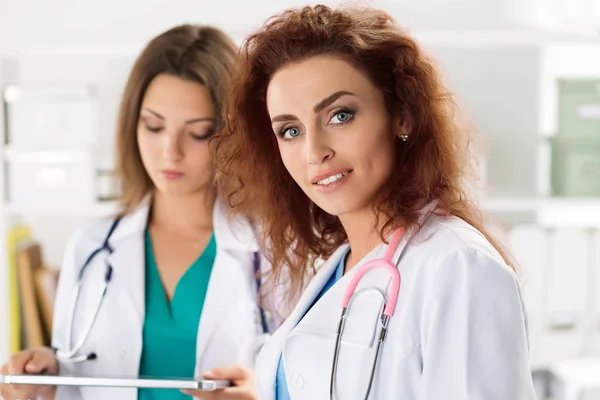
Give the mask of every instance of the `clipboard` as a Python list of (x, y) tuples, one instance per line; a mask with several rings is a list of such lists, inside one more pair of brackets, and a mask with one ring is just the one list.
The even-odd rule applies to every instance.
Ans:
[(57, 386), (72, 386), (105, 387), (142, 388), (213, 391), (226, 388), (232, 385), (231, 381), (225, 380), (196, 380), (188, 378), (164, 378), (142, 377), (131, 378), (111, 377), (94, 377), (72, 376), (44, 374), (40, 375), (32, 374), (24, 374), (20, 375), (0, 375), (0, 384), (44, 385)]

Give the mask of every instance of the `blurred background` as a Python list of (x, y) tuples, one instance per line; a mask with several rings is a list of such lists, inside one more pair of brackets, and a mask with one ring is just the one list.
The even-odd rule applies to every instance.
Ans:
[[(383, 0), (354, 3), (369, 4), (387, 10), (422, 44), (438, 64), (468, 120), (483, 136), (483, 153), (476, 166), (480, 178), (477, 195), (490, 227), (513, 253), (520, 267), (530, 321), (532, 364), (541, 378), (569, 379), (582, 386), (600, 378), (600, 316), (600, 190), (600, 0)], [(90, 0), (0, 0), (0, 86), (3, 91), (0, 131), (0, 363), (20, 348), (47, 343), (51, 321), (53, 293), (67, 237), (92, 219), (113, 213), (119, 186), (113, 174), (114, 129), (119, 99), (134, 58), (150, 38), (174, 25), (188, 22), (218, 25), (239, 42), (273, 13), (312, 2), (291, 0), (221, 0), (214, 2), (194, 0)], [(331, 6), (343, 3), (338, 1), (320, 2)], [(542, 397), (546, 389), (543, 382), (538, 390)]]

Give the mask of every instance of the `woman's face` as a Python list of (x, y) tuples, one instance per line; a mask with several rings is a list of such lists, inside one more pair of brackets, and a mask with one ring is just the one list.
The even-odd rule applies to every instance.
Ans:
[(380, 189), (391, 176), (395, 163), (395, 143), (406, 130), (399, 119), (390, 115), (385, 106), (383, 92), (372, 83), (366, 74), (341, 58), (327, 55), (322, 55), (287, 65), (274, 74), (267, 89), (267, 107), (283, 163), (291, 176), (313, 202), (328, 213), (339, 216), (365, 211), (373, 205)]
[(137, 139), (142, 162), (156, 189), (162, 193), (174, 195), (187, 195), (203, 192), (211, 185), (212, 173), (207, 140), (215, 130), (215, 114), (214, 105), (208, 89), (201, 84), (166, 74), (162, 74), (155, 77), (148, 87), (141, 104), (137, 133)]

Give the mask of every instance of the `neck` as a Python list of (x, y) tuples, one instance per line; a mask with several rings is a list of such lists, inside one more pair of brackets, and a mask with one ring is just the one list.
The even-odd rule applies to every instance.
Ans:
[(194, 237), (205, 232), (213, 227), (213, 216), (214, 201), (207, 201), (206, 192), (201, 192), (183, 196), (176, 196), (155, 192), (152, 205), (151, 224), (156, 227), (190, 237)]
[(350, 253), (346, 261), (345, 273), (351, 269), (363, 258), (374, 249), (377, 245), (381, 244), (380, 229), (386, 221), (380, 217), (379, 226), (375, 227), (375, 216), (370, 208), (368, 211), (354, 213), (350, 215), (344, 215), (340, 217), (340, 221), (347, 235), (350, 246)]

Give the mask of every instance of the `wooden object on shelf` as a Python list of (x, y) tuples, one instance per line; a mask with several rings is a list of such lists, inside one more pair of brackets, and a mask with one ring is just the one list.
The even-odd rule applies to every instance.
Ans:
[(17, 259), (17, 249), (20, 243), (31, 238), (30, 227), (23, 225), (19, 225), (9, 229), (7, 236), (8, 267), (9, 283), (8, 291), (9, 291), (10, 320), (9, 324), (10, 330), (10, 353), (16, 353), (22, 349), (22, 329), (21, 300), (20, 295)]
[(45, 328), (43, 324), (43, 317), (39, 305), (38, 296), (36, 292), (36, 274), (43, 269), (43, 261), (41, 247), (39, 243), (33, 241), (29, 241), (20, 245), (17, 254), (18, 273), (21, 303), (25, 342), (23, 347), (33, 347), (49, 345), (49, 333)]

